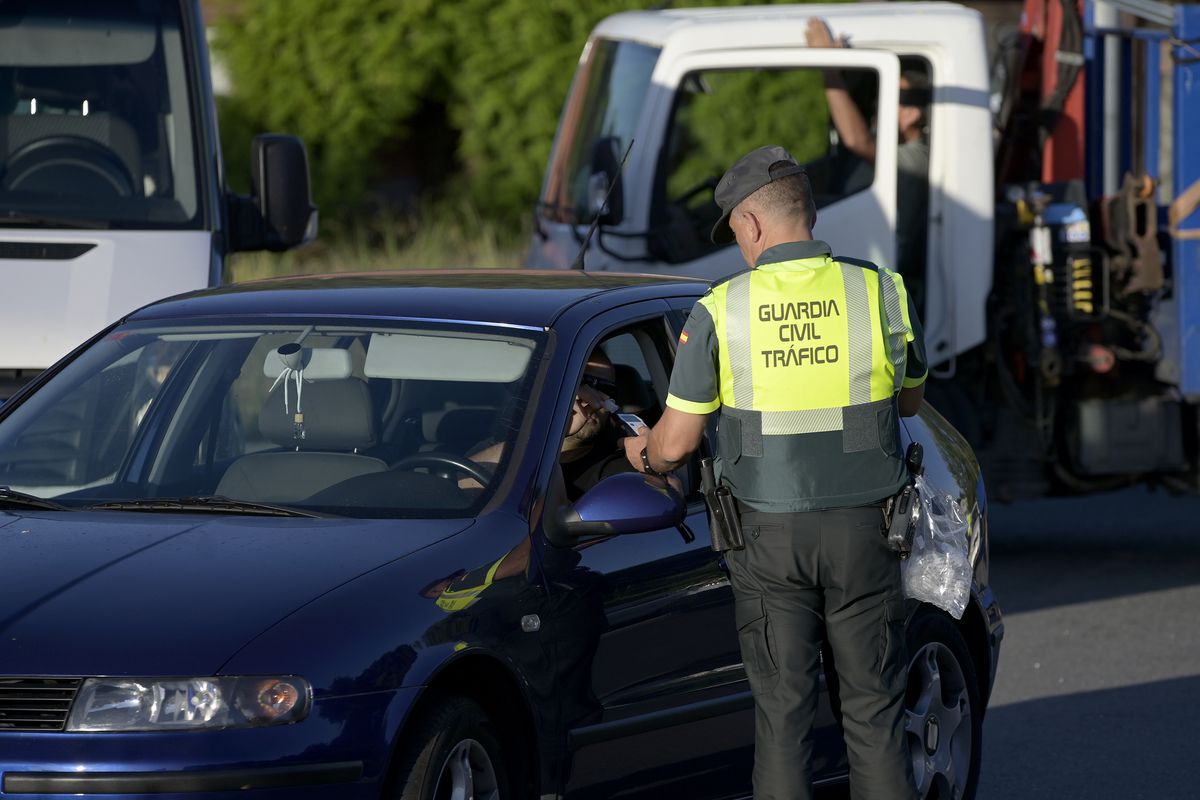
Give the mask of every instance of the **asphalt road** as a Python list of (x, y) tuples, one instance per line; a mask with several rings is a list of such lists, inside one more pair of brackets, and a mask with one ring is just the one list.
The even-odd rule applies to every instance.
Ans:
[(1130, 490), (1080, 499), (1031, 501), (991, 507), (992, 580), (1005, 615), (1006, 632), (997, 679), (984, 728), (984, 748), (979, 800), (1050, 799), (1125, 800), (1200, 797), (1200, 498), (1182, 498), (1145, 490)]

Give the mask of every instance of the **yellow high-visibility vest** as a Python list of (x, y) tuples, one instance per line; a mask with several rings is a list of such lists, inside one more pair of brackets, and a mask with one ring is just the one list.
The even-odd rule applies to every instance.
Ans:
[(873, 503), (897, 492), (906, 479), (901, 450), (896, 395), (902, 387), (920, 385), (925, 375), (906, 377), (906, 351), (915, 334), (907, 294), (901, 277), (890, 270), (822, 255), (761, 265), (714, 286), (698, 303), (687, 328), (703, 326), (704, 310), (711, 317), (716, 348), (717, 396), (708, 402), (677, 396), (675, 375), (667, 405), (692, 413), (709, 413), (719, 408), (718, 457), (721, 478), (742, 502), (763, 511), (802, 511)]

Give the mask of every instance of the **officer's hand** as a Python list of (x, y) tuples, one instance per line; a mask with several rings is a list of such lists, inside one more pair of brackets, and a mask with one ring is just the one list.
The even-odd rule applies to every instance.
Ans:
[(844, 36), (835, 40), (826, 22), (822, 18), (813, 17), (808, 20), (806, 31), (806, 41), (808, 46), (812, 48), (832, 48), (843, 47), (847, 44)]
[(639, 436), (624, 438), (622, 441), (627, 459), (633, 468), (639, 472), (643, 472), (643, 466), (641, 458), (641, 451), (648, 445), (649, 437), (649, 432), (644, 430)]

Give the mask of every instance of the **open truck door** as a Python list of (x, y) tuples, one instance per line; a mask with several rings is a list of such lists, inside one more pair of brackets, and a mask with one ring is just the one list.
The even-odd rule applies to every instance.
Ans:
[[(828, 241), (835, 252), (895, 265), (896, 169), (899, 60), (894, 53), (867, 49), (747, 48), (738, 46), (740, 24), (733, 24), (710, 49), (661, 50), (633, 42), (604, 38), (603, 25), (586, 49), (562, 118), (538, 212), (539, 230), (530, 259), (533, 266), (569, 266), (586, 227), (599, 211), (608, 185), (617, 184), (584, 260), (588, 269), (670, 272), (718, 279), (744, 267), (736, 247), (712, 245), (708, 234), (720, 213), (712, 194), (724, 170), (743, 154), (763, 144), (781, 144), (808, 167), (819, 208), (815, 237)], [(846, 77), (855, 99), (874, 122), (875, 164), (861, 161), (840, 147), (825, 102), (823, 72), (836, 68)], [(634, 144), (623, 172), (612, 168), (632, 139)]]

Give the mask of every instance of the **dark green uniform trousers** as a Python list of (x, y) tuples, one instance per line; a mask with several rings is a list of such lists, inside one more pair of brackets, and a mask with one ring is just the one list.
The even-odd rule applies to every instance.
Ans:
[(755, 800), (808, 800), (813, 797), (811, 767), (813, 724), (817, 711), (821, 643), (827, 638), (835, 660), (853, 800), (912, 800), (916, 797), (903, 722), (906, 675), (904, 616), (899, 557), (889, 549), (881, 532), (882, 516), (878, 506), (814, 512), (778, 514), (748, 511), (742, 514), (746, 549), (727, 553), (735, 599), (741, 651), (756, 705), (756, 744), (753, 779)]

